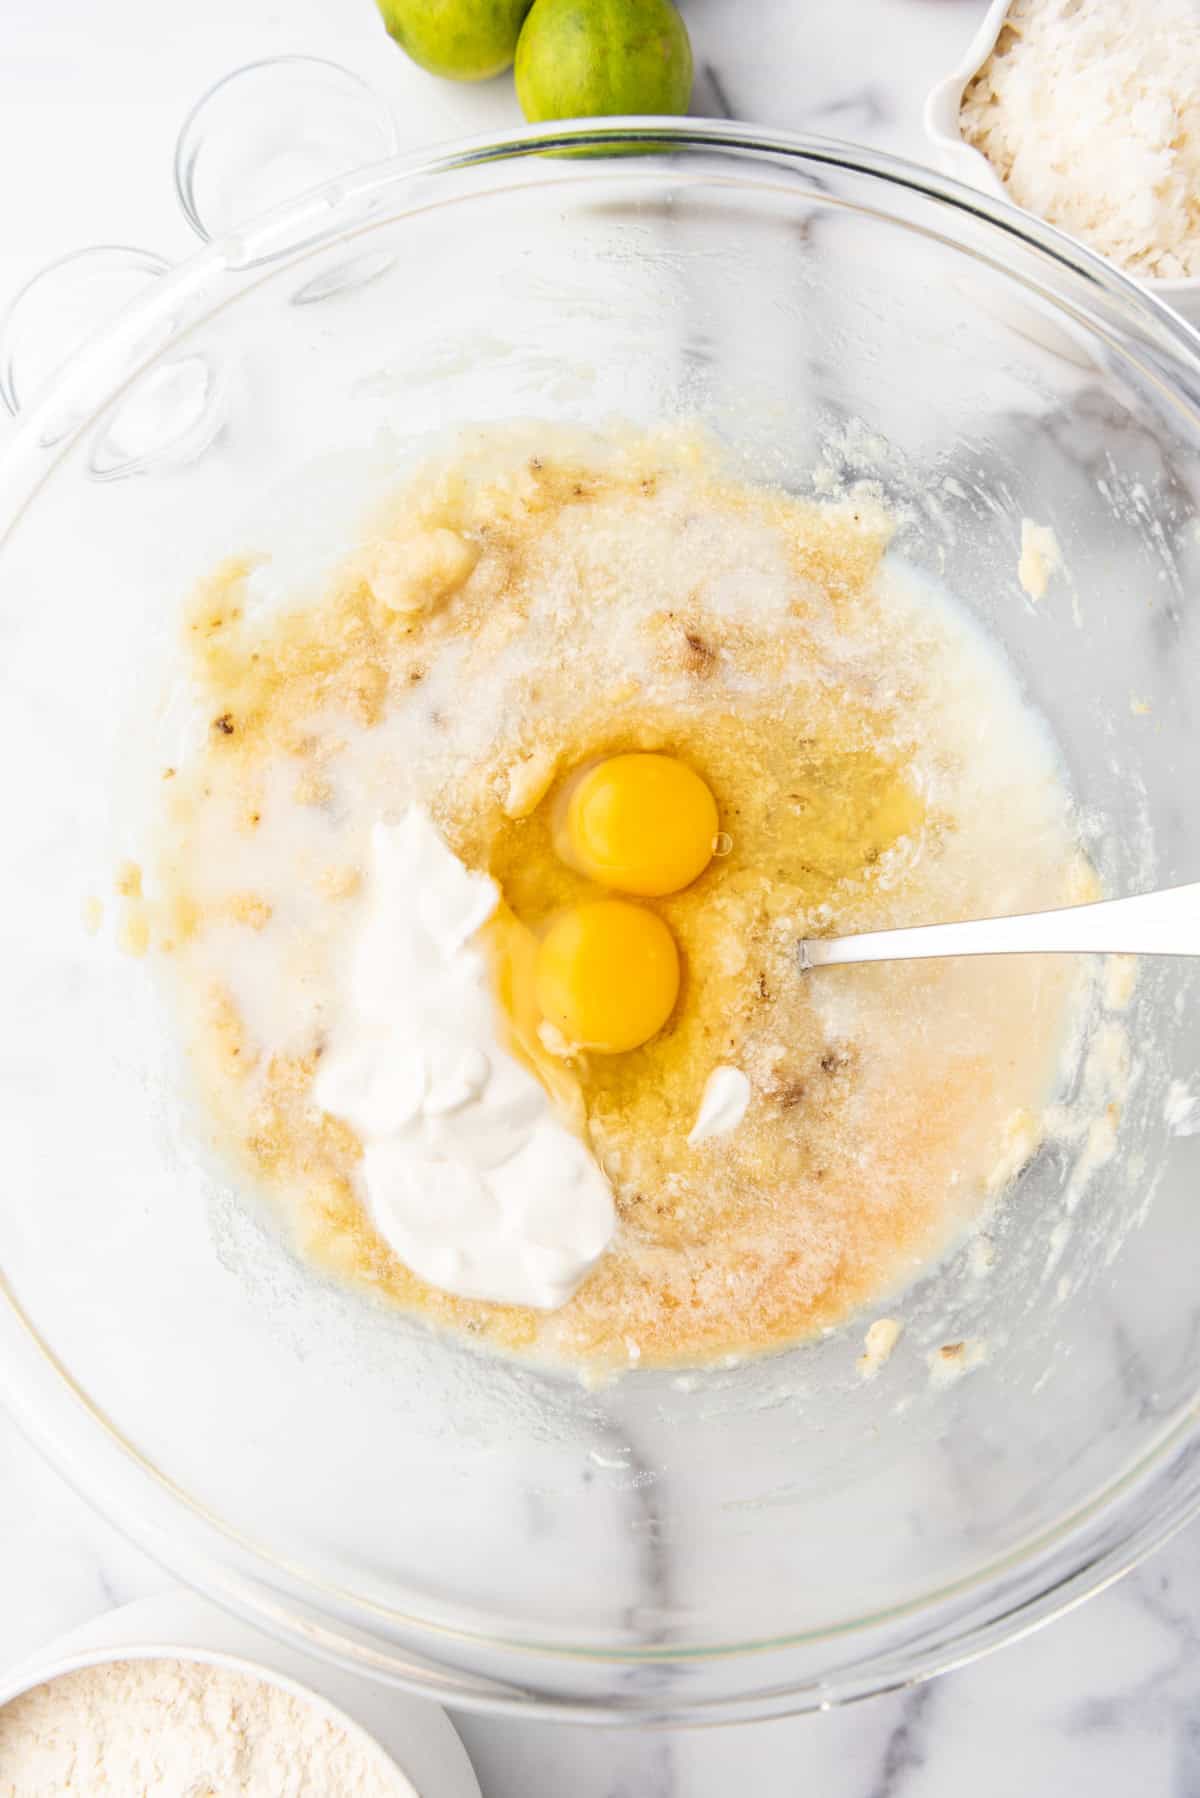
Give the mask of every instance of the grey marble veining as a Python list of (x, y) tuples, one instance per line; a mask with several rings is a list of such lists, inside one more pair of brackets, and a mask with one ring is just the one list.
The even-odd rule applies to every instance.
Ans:
[[(663, 1733), (590, 1730), (460, 1715), (455, 1720), (477, 1766), (486, 1798), (721, 1798), (743, 1791), (759, 1798), (947, 1798), (1056, 1797), (1080, 1784), (1101, 1798), (1144, 1792), (1156, 1798), (1193, 1798), (1200, 1790), (1200, 1652), (1200, 1533), (1193, 1528), (1116, 1586), (1025, 1640), (927, 1685), (822, 1715), (742, 1728)], [(5, 1419), (0, 1423), (0, 1666), (99, 1612), (164, 1589), (166, 1576), (101, 1520), (38, 1459)]]
[[(487, 1798), (716, 1798), (743, 1791), (759, 1798), (958, 1798), (1044, 1798), (1081, 1787), (1103, 1798), (1134, 1791), (1170, 1798), (1200, 1795), (1200, 1653), (1200, 1530), (1193, 1528), (1110, 1591), (1024, 1641), (928, 1685), (820, 1716), (746, 1728), (684, 1733), (589, 1731), (491, 1718), (458, 1718)], [(0, 167), (29, 171), (16, 194), (6, 190), (6, 230), (0, 248), (0, 305), (42, 262), (90, 240), (140, 241), (173, 256), (190, 246), (170, 192), (168, 161), (178, 120), (203, 86), (239, 63), (293, 49), (332, 56), (387, 90), (410, 145), (519, 123), (507, 83), (467, 90), (431, 83), (385, 45), (369, 0), (220, 0), (174, 12), (170, 43), (163, 43), (160, 0), (60, 0), (10, 0), (0, 32)], [(696, 111), (858, 139), (920, 158), (923, 93), (966, 43), (986, 0), (683, 0), (697, 51)], [(0, 1416), (0, 1666), (103, 1610), (163, 1589), (168, 1577), (87, 1508)], [(661, 1601), (665, 1569), (646, 1566), (647, 1593)], [(92, 134), (86, 163), (72, 150), (82, 121)]]

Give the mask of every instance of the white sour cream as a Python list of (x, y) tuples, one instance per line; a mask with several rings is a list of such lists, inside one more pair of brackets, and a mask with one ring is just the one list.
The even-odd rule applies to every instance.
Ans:
[(711, 1137), (728, 1134), (740, 1124), (747, 1110), (751, 1095), (750, 1080), (740, 1069), (722, 1065), (713, 1070), (706, 1083), (695, 1123), (687, 1139), (690, 1146), (694, 1146)]
[(353, 1127), (363, 1145), (360, 1179), (376, 1227), (396, 1253), (419, 1277), (458, 1296), (553, 1309), (565, 1303), (607, 1247), (616, 1219), (610, 1186), (585, 1144), (561, 1118), (536, 1075), (505, 1046), (506, 1022), (478, 933), (500, 904), (500, 891), (490, 876), (468, 869), (447, 847), (426, 811), (413, 807), (397, 826), (376, 825), (372, 835), (372, 862), (335, 1018), (313, 1087), (315, 1102)]

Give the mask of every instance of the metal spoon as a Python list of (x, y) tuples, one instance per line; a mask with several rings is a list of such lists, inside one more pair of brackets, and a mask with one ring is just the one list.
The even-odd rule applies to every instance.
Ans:
[(1200, 883), (1191, 883), (1137, 896), (1014, 916), (882, 931), (851, 936), (802, 940), (798, 946), (801, 971), (825, 965), (986, 954), (1074, 952), (1181, 955), (1200, 955)]

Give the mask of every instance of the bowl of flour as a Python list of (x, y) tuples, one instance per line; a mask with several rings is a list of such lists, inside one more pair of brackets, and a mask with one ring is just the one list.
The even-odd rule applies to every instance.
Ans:
[(190, 1594), (170, 1593), (113, 1612), (56, 1643), (0, 1680), (0, 1798), (258, 1798), (479, 1798), (479, 1789), (461, 1744), (444, 1713), (435, 1706), (336, 1670), (277, 1644)]

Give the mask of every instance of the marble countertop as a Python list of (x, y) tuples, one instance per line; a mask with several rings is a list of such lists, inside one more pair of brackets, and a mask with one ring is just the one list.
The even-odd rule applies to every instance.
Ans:
[[(1194, 1527), (1117, 1587), (1024, 1641), (936, 1682), (835, 1713), (734, 1730), (647, 1734), (579, 1729), (457, 1716), (487, 1798), (568, 1792), (577, 1798), (716, 1798), (736, 1785), (763, 1798), (803, 1792), (829, 1798), (1045, 1797), (1081, 1787), (1102, 1798), (1133, 1790), (1169, 1797), (1200, 1793), (1200, 1666), (1195, 1619), (1200, 1613), (1200, 1532)], [(172, 194), (170, 159), (180, 119), (201, 90), (240, 63), (289, 51), (325, 55), (344, 63), (389, 94), (408, 145), (520, 123), (510, 83), (458, 89), (429, 80), (386, 44), (370, 0), (217, 0), (165, 9), (159, 0), (8, 0), (0, 30), (0, 168), (5, 171), (5, 230), (0, 241), (0, 304), (45, 262), (87, 242), (135, 242), (176, 258), (193, 244)], [(958, 58), (986, 4), (979, 0), (683, 0), (699, 66), (695, 110), (783, 127), (812, 128), (922, 157), (921, 106), (926, 88)], [(163, 1589), (169, 1578), (88, 1509), (0, 1415), (0, 1667), (107, 1608)]]

